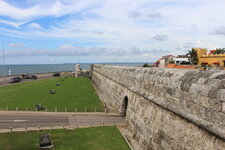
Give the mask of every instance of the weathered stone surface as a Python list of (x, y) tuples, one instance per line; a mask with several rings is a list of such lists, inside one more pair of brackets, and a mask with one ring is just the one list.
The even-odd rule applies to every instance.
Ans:
[(92, 80), (99, 95), (111, 112), (120, 112), (122, 109), (123, 100), (126, 95), (129, 99), (126, 117), (129, 125), (129, 129), (133, 132), (133, 136), (140, 144), (145, 149), (185, 149), (197, 149), (201, 150), (210, 149), (225, 149), (224, 145), (225, 141), (225, 106), (224, 102), (225, 76), (225, 71), (210, 71), (188, 70), (169, 69), (120, 66), (93, 65)]
[(224, 101), (225, 103), (225, 89), (220, 89), (218, 92), (217, 99), (221, 101)]

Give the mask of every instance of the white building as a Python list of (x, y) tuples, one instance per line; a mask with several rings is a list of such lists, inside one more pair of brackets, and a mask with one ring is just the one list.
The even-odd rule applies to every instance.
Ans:
[(180, 64), (190, 64), (190, 62), (188, 58), (173, 58), (174, 63), (179, 65)]

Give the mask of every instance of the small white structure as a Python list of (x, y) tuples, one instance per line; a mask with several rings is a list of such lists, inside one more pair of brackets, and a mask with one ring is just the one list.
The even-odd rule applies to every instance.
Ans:
[(188, 58), (173, 58), (174, 63), (177, 64), (186, 63), (190, 63)]
[(162, 57), (158, 60), (157, 61), (156, 63), (158, 64), (158, 67), (163, 68), (165, 68), (170, 62), (174, 57), (173, 55), (167, 55)]
[(81, 71), (80, 64), (76, 64), (75, 69), (77, 71)]
[(159, 67), (161, 68), (165, 68), (166, 64), (166, 63), (165, 59), (161, 59), (159, 63)]
[(11, 70), (8, 71), (9, 75), (10, 77), (11, 75)]
[(83, 70), (80, 68), (80, 64), (76, 64), (76, 68), (75, 66), (76, 70), (75, 73), (75, 77), (90, 77), (91, 73), (90, 74), (90, 70)]

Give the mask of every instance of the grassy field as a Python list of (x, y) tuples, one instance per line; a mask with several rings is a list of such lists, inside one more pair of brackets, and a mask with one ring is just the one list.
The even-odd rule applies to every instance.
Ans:
[(46, 133), (50, 133), (51, 138), (55, 146), (51, 149), (58, 150), (130, 150), (130, 149), (126, 142), (116, 127), (96, 127), (92, 128), (79, 128), (73, 131), (67, 130), (55, 130), (49, 131), (33, 132), (23, 133), (25, 132), (12, 133), (8, 133), (0, 134), (0, 148), (6, 150), (33, 150), (38, 149), (39, 135), (40, 134)]
[[(30, 82), (21, 83), (4, 87), (0, 87), (0, 110), (4, 110), (8, 107), (9, 110), (15, 110), (17, 106), (19, 110), (25, 110), (27, 106), (28, 110), (35, 110), (36, 104), (40, 103), (46, 108), (50, 111), (55, 111), (56, 106), (58, 111), (65, 111), (65, 108), (67, 108), (67, 111), (75, 111), (75, 107), (77, 107), (78, 111), (83, 112), (87, 107), (87, 111), (94, 111), (96, 107), (97, 111), (103, 111), (103, 107), (101, 102), (98, 97), (95, 90), (92, 85), (90, 80), (87, 78), (72, 78), (72, 77), (64, 79), (64, 81), (61, 81), (62, 77), (53, 78), (42, 80), (38, 80)], [(55, 90), (56, 94), (50, 94), (51, 89)], [(56, 86), (56, 82), (60, 82), (61, 86)]]

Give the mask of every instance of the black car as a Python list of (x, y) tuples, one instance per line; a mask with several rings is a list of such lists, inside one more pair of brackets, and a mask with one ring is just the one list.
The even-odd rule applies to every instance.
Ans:
[(37, 78), (37, 76), (35, 75), (30, 75), (30, 79), (32, 79), (36, 80)]
[(37, 76), (35, 75), (27, 75), (23, 74), (22, 77), (22, 79), (32, 79), (36, 80), (37, 78)]
[(22, 77), (22, 79), (30, 79), (30, 76), (28, 75), (23, 74)]
[(60, 76), (60, 73), (55, 73), (54, 72), (53, 77), (57, 77)]
[(19, 77), (15, 77), (10, 79), (9, 78), (9, 83), (13, 83), (20, 82), (22, 79)]

